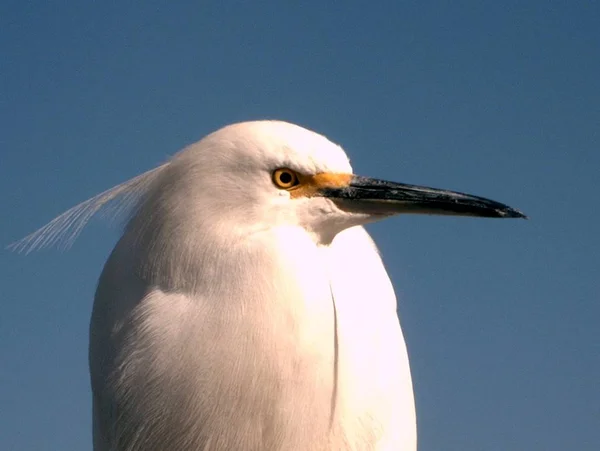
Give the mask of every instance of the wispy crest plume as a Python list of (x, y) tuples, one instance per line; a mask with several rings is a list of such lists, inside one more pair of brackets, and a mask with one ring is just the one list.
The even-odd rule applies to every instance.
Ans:
[(59, 249), (68, 249), (73, 243), (90, 219), (101, 210), (109, 217), (113, 218), (126, 212), (130, 212), (137, 202), (147, 191), (156, 178), (169, 163), (165, 164), (146, 172), (95, 196), (69, 209), (36, 231), (21, 239), (9, 245), (8, 249), (27, 254), (33, 251), (56, 245)]

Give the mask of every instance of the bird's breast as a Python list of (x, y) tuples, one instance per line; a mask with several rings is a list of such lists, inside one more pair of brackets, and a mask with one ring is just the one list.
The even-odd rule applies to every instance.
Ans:
[[(412, 406), (412, 391), (405, 394), (410, 378), (402, 336), (390, 301), (387, 277), (371, 280), (384, 286), (372, 296), (366, 287), (371, 282), (357, 276), (368, 270), (353, 269), (346, 242), (333, 243), (330, 248), (317, 246), (307, 235), (286, 229), (269, 238), (268, 244), (255, 240), (236, 253), (236, 248), (221, 252), (218, 270), (196, 273), (200, 279), (209, 274), (212, 279), (199, 281), (196, 292), (166, 290), (140, 279), (135, 268), (117, 267), (109, 260), (98, 288), (91, 325), (90, 360), (103, 362), (101, 368), (91, 368), (95, 404), (103, 406), (98, 425), (109, 410), (123, 420), (116, 431), (104, 432), (120, 443), (144, 445), (138, 449), (180, 449), (182, 437), (201, 448), (211, 443), (208, 449), (290, 450), (297, 449), (375, 449), (396, 414), (392, 404), (405, 401)], [(121, 290), (123, 286), (138, 287), (134, 290)], [(164, 431), (158, 436), (151, 431)]]

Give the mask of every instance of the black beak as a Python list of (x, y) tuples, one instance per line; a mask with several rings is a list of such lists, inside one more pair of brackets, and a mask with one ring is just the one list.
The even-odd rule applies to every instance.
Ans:
[(523, 213), (504, 204), (488, 199), (463, 193), (427, 187), (404, 184), (357, 176), (353, 176), (348, 185), (341, 187), (323, 187), (318, 194), (332, 199), (342, 209), (347, 211), (386, 216), (402, 213), (448, 215), (469, 216), (498, 218), (527, 218)]

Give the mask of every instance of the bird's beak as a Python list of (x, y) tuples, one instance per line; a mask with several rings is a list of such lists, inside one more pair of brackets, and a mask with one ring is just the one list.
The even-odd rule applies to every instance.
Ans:
[(448, 215), (469, 216), (499, 218), (527, 218), (523, 213), (504, 204), (485, 198), (457, 192), (421, 186), (411, 185), (352, 175), (345, 175), (324, 174), (316, 180), (321, 185), (315, 188), (314, 195), (330, 198), (344, 211), (368, 214), (376, 216), (387, 216), (402, 213)]

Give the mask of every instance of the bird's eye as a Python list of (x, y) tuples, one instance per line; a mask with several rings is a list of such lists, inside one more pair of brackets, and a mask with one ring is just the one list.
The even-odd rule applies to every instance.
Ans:
[(281, 168), (273, 171), (273, 181), (275, 185), (279, 188), (284, 189), (289, 189), (294, 187), (299, 184), (299, 180), (298, 176), (295, 172), (290, 169), (286, 168)]

